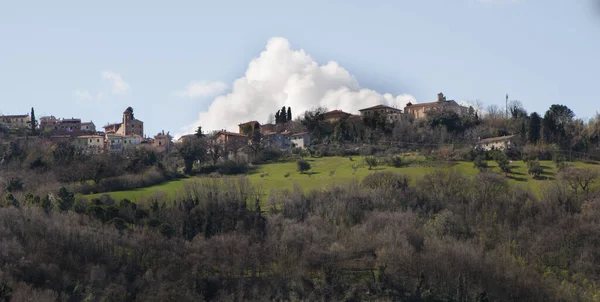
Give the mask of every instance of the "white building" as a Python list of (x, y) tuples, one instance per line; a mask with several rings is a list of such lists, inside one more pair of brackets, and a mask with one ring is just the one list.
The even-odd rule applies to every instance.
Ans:
[(480, 140), (477, 144), (477, 148), (478, 147), (486, 151), (495, 150), (501, 150), (503, 151), (508, 149), (511, 148), (514, 135), (508, 135), (510, 136), (505, 136), (488, 138)]
[(291, 142), (295, 147), (302, 148), (306, 148), (310, 147), (310, 133), (306, 132), (300, 132), (302, 133), (297, 133), (290, 136), (291, 140)]

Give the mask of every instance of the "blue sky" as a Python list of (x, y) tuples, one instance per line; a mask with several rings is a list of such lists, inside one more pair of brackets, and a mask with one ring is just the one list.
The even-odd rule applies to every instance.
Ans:
[[(598, 109), (597, 92), (600, 45), (600, 14), (596, 0), (520, 0), (318, 1), (112, 1), (0, 1), (0, 112), (4, 114), (23, 114), (35, 107), (37, 116), (77, 117), (94, 121), (97, 126), (119, 121), (125, 108), (132, 105), (137, 117), (145, 122), (145, 132), (150, 135), (162, 130), (182, 134), (197, 125), (228, 128), (246, 118), (268, 119), (264, 112), (276, 111), (282, 103), (297, 108), (322, 104), (353, 108), (363, 104), (393, 100), (401, 103), (409, 95), (419, 102), (433, 101), (439, 91), (451, 99), (503, 105), (505, 93), (522, 102), (528, 110), (542, 112), (555, 102), (567, 105), (581, 118), (591, 118)], [(303, 71), (314, 62), (321, 66), (333, 60), (340, 65), (334, 73), (343, 77)], [(289, 81), (308, 76), (320, 90), (316, 92)], [(257, 77), (268, 82), (282, 77), (288, 79), (268, 89), (254, 87)], [(324, 95), (324, 91), (339, 90), (335, 85), (349, 87), (350, 95), (343, 92)], [(271, 50), (264, 50), (273, 37), (281, 37)], [(249, 68), (249, 63), (262, 55), (266, 58)], [(223, 110), (233, 110), (231, 116), (223, 116)], [(315, 103), (309, 96), (324, 100)], [(241, 104), (267, 100), (259, 104)]]

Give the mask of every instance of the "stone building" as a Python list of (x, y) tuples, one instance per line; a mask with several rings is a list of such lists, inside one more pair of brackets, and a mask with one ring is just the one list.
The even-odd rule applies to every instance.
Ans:
[(253, 131), (258, 128), (260, 129), (261, 127), (260, 123), (257, 121), (250, 121), (238, 125), (240, 134), (247, 134), (244, 132), (248, 130)]
[(91, 122), (85, 122), (81, 123), (81, 131), (84, 132), (88, 132), (92, 133), (96, 132), (96, 128), (94, 123), (90, 121)]
[(322, 114), (325, 122), (332, 123), (338, 122), (340, 120), (344, 118), (348, 118), (348, 117), (352, 116), (352, 114), (345, 112), (341, 110), (333, 110)]
[(140, 120), (134, 118), (133, 110), (132, 107), (128, 107), (123, 113), (123, 118), (121, 123), (115, 123), (104, 126), (105, 133), (109, 134), (118, 134), (124, 136), (133, 135), (137, 135), (143, 138), (143, 122)]
[(413, 104), (409, 102), (405, 108), (404, 112), (415, 119), (423, 119), (427, 117), (427, 112), (431, 110), (450, 110), (455, 112), (461, 116), (468, 115), (469, 107), (460, 106), (456, 101), (452, 100), (447, 100), (443, 93), (438, 93), (438, 100), (435, 102)]
[(25, 115), (1, 115), (0, 118), (0, 123), (4, 125), (8, 128), (13, 129), (22, 128), (26, 128), (30, 127), (31, 119), (31, 117), (27, 114)]
[(360, 114), (363, 119), (368, 118), (373, 118), (377, 116), (383, 117), (387, 121), (391, 123), (398, 121), (402, 118), (402, 110), (388, 106), (384, 105), (379, 105), (370, 107), (359, 110)]

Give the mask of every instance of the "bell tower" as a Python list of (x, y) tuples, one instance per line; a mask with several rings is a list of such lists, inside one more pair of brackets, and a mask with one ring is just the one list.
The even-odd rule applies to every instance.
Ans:
[(133, 111), (132, 107), (128, 107), (123, 113), (123, 120), (122, 124), (123, 130), (123, 134), (128, 135), (131, 130), (131, 122), (132, 122), (134, 118)]

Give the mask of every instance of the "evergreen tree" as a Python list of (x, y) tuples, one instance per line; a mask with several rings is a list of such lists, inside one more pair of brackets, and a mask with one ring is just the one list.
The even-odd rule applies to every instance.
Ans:
[(287, 107), (283, 106), (280, 112), (281, 112), (280, 115), (281, 123), (285, 123), (287, 120), (287, 113), (286, 108)]
[(34, 109), (32, 106), (31, 111), (31, 119), (30, 123), (31, 129), (31, 134), (34, 135), (36, 134), (37, 130), (37, 121), (35, 115)]
[(275, 123), (277, 124), (281, 123), (281, 117), (280, 110), (278, 110), (275, 115)]
[(195, 136), (198, 138), (204, 137), (204, 135), (202, 131), (202, 127), (200, 126), (199, 125), (196, 131)]
[(291, 121), (292, 119), (291, 107), (288, 107), (287, 112), (287, 121)]
[(541, 119), (540, 115), (536, 112), (532, 112), (534, 113), (531, 113), (527, 132), (527, 141), (530, 143), (534, 144), (538, 142), (540, 138), (541, 126)]

